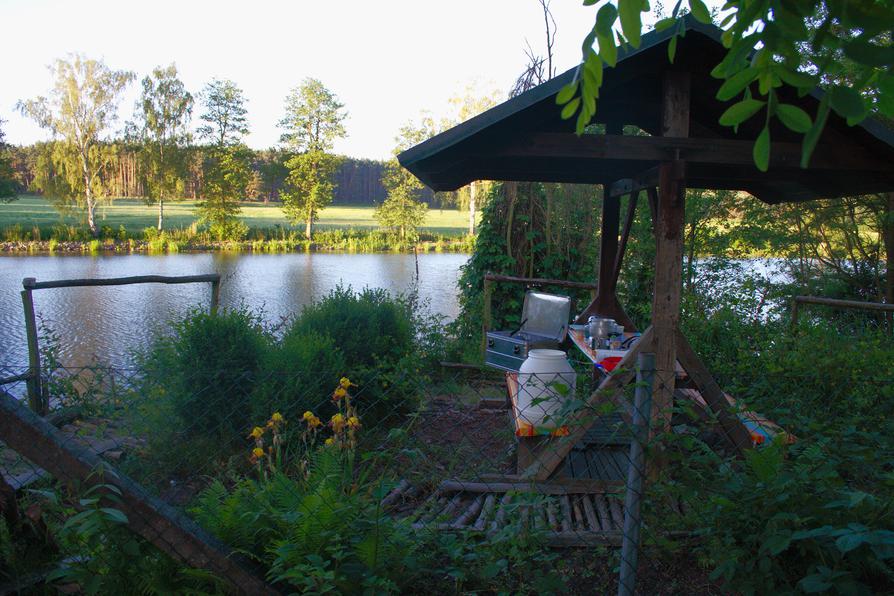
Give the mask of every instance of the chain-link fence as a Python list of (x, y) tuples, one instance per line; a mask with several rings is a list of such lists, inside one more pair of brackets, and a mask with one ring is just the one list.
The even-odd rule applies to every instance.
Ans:
[[(2, 434), (4, 591), (182, 591), (440, 592), (491, 591), (598, 593), (723, 593), (731, 580), (745, 586), (748, 574), (779, 574), (799, 560), (806, 576), (788, 578), (801, 589), (829, 584), (866, 565), (870, 586), (890, 586), (889, 492), (876, 490), (874, 483), (892, 474), (892, 446), (870, 421), (864, 428), (811, 427), (792, 400), (799, 389), (814, 381), (820, 402), (881, 411), (885, 388), (856, 404), (853, 388), (768, 370), (763, 382), (734, 399), (694, 371), (656, 372), (653, 357), (645, 350), (609, 371), (585, 361), (532, 373), (511, 373), (468, 366), (352, 372), (320, 365), (313, 370), (227, 367), (211, 371), (147, 361), (137, 368), (55, 367), (42, 373), (52, 412), (43, 420), (23, 406), (24, 380), (4, 385)], [(882, 375), (861, 381), (882, 388), (891, 380)], [(830, 494), (802, 494), (813, 484)], [(813, 553), (829, 564), (803, 563)], [(4, 379), (27, 372), (5, 369)]]

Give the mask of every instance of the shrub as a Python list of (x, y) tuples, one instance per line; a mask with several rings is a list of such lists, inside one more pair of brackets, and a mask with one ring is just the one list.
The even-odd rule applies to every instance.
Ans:
[(313, 333), (331, 336), (353, 369), (357, 366), (369, 367), (381, 363), (393, 363), (410, 351), (413, 342), (412, 323), (408, 312), (384, 290), (367, 288), (356, 294), (349, 287), (338, 286), (318, 302), (305, 308), (289, 330), (289, 334)]
[(159, 339), (148, 360), (148, 375), (160, 386), (164, 387), (173, 409), (182, 426), (200, 434), (227, 436), (240, 433), (249, 426), (250, 398), (258, 382), (261, 363), (268, 348), (268, 337), (257, 317), (243, 308), (209, 314), (194, 309), (186, 318), (174, 325), (172, 336)]
[(358, 385), (358, 405), (368, 417), (377, 422), (388, 416), (404, 414), (414, 409), (419, 380), (417, 375), (421, 367), (419, 356), (415, 351), (413, 316), (409, 307), (383, 290), (367, 288), (356, 294), (348, 287), (338, 286), (318, 302), (305, 308), (287, 332), (284, 341), (291, 341), (290, 337), (312, 334), (329, 337), (340, 351), (351, 373), (351, 377)]
[(317, 410), (322, 404), (330, 405), (328, 396), (345, 370), (345, 362), (340, 351), (330, 337), (314, 333), (290, 333), (266, 353), (261, 364), (260, 383), (252, 399), (252, 412), (254, 420), (262, 420), (272, 412), (278, 411), (288, 419), (298, 419), (305, 410)]
[(840, 472), (850, 457), (840, 457), (838, 442), (815, 437), (809, 444), (797, 444), (786, 457), (784, 444), (775, 442), (764, 449), (747, 452), (744, 471), (725, 465), (701, 480), (713, 477), (713, 483), (695, 490), (706, 494), (693, 496), (706, 539), (699, 549), (703, 561), (714, 567), (713, 577), (725, 581), (727, 588), (737, 593), (792, 592), (798, 589), (805, 592), (868, 593), (890, 590), (894, 577), (890, 564), (894, 556), (894, 527), (889, 515), (894, 503), (890, 489), (871, 494), (849, 486)]

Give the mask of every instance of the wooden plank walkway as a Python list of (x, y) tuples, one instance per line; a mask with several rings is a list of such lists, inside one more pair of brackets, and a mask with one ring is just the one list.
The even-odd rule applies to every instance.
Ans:
[(495, 482), (462, 483), (447, 481), (412, 514), (413, 528), (419, 531), (463, 531), (478, 532), (489, 535), (508, 530), (521, 533), (534, 531), (550, 546), (580, 546), (600, 544), (620, 545), (623, 526), (623, 493), (611, 486), (597, 491), (581, 488), (518, 483), (512, 485), (515, 489), (507, 490), (507, 483)]

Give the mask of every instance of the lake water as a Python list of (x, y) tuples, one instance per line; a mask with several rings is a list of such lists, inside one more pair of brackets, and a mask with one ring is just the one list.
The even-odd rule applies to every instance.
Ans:
[[(413, 254), (342, 254), (312, 253), (263, 255), (232, 253), (197, 253), (160, 255), (61, 256), (0, 256), (0, 373), (28, 366), (21, 295), (23, 277), (34, 277), (39, 281), (78, 278), (97, 278), (155, 274), (170, 276), (217, 272), (222, 276), (221, 305), (225, 307), (243, 304), (254, 310), (262, 309), (266, 320), (273, 323), (297, 313), (306, 305), (343, 283), (357, 289), (369, 286), (401, 293), (411, 288), (417, 274)], [(95, 355), (102, 362), (117, 366), (128, 365), (130, 352), (148, 345), (154, 332), (165, 328), (167, 323), (194, 307), (207, 307), (210, 301), (210, 284), (161, 285), (149, 284), (114, 287), (47, 289), (33, 292), (38, 319), (59, 335), (61, 361), (67, 366), (81, 366), (91, 363)], [(461, 266), (468, 260), (468, 254), (422, 254), (418, 256), (420, 297), (430, 301), (429, 309), (452, 319), (459, 313), (456, 284)]]

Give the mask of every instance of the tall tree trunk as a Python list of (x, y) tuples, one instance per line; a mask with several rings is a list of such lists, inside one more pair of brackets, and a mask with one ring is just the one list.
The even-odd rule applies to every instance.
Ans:
[(469, 221), (469, 234), (474, 236), (476, 225), (476, 198), (478, 183), (474, 181), (470, 183)]
[(306, 221), (305, 237), (308, 241), (312, 239), (312, 234), (314, 211), (312, 207), (308, 209)]
[(157, 229), (159, 232), (163, 231), (164, 215), (164, 199), (159, 197), (158, 202), (158, 220)]
[(92, 192), (91, 177), (89, 169), (89, 165), (87, 159), (89, 148), (84, 148), (81, 153), (81, 160), (82, 172), (85, 183), (85, 194), (87, 214), (87, 223), (91, 234), (95, 239), (99, 236), (95, 218), (95, 199)]

